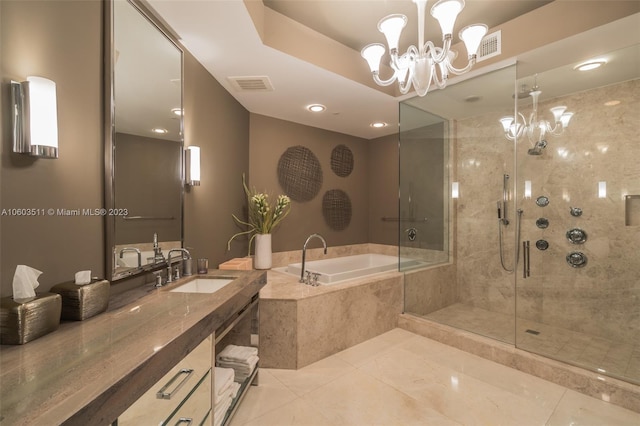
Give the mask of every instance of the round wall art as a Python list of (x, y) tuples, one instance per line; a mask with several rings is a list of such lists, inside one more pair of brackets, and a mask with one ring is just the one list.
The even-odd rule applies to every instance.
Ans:
[(323, 215), (326, 223), (331, 229), (338, 231), (344, 230), (349, 226), (352, 215), (352, 208), (350, 198), (344, 191), (337, 189), (333, 189), (326, 192), (323, 197), (322, 208)]
[(344, 177), (349, 176), (353, 170), (354, 164), (354, 157), (352, 151), (345, 145), (338, 145), (332, 150), (331, 157), (331, 168), (337, 176)]
[(279, 184), (290, 198), (295, 201), (302, 202), (310, 201), (317, 195), (322, 185), (323, 179), (323, 175), (321, 166), (317, 158), (312, 151), (303, 146), (295, 146), (289, 148), (283, 153), (278, 162), (277, 171)]

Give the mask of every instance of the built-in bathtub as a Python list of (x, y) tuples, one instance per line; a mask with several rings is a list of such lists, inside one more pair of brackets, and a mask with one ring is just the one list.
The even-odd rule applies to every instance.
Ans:
[[(367, 276), (380, 273), (398, 270), (399, 262), (403, 269), (416, 266), (422, 262), (410, 259), (401, 259), (399, 261), (397, 256), (392, 256), (372, 253), (309, 261), (305, 263), (305, 271), (319, 274), (318, 282), (325, 285), (332, 285), (343, 281)], [(299, 278), (301, 275), (302, 263), (293, 263), (281, 268), (275, 268), (276, 271), (283, 272)]]

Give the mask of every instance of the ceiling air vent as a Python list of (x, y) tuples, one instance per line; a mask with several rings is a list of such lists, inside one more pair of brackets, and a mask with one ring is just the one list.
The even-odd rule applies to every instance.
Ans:
[(501, 31), (497, 31), (484, 37), (478, 50), (477, 57), (477, 62), (479, 62), (487, 59), (501, 54)]
[(273, 86), (267, 76), (240, 76), (238, 77), (228, 77), (229, 81), (235, 90), (245, 92), (265, 92), (274, 90)]

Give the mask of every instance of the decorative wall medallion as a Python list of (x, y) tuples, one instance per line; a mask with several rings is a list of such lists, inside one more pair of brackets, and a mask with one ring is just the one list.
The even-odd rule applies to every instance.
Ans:
[(350, 223), (352, 215), (352, 208), (350, 198), (344, 191), (337, 189), (333, 189), (326, 192), (323, 197), (322, 210), (325, 221), (330, 228), (334, 230), (339, 231), (346, 229)]
[(353, 170), (354, 164), (354, 159), (352, 151), (345, 145), (338, 145), (332, 150), (331, 157), (331, 168), (337, 176), (344, 177), (350, 175)]
[(295, 146), (289, 148), (283, 153), (278, 162), (277, 171), (279, 184), (290, 198), (295, 201), (302, 202), (309, 201), (317, 195), (322, 185), (323, 179), (322, 169), (319, 161), (313, 152), (307, 148), (302, 146)]

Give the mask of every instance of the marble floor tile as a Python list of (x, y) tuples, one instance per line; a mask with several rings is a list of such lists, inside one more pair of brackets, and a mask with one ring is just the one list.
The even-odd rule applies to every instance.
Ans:
[(371, 426), (494, 425), (515, 426), (538, 425), (580, 425), (609, 426), (640, 425), (640, 414), (578, 393), (514, 369), (487, 360), (404, 330), (396, 329), (298, 370), (261, 369), (259, 386), (251, 387), (230, 426)]
[[(592, 370), (605, 371), (613, 376), (640, 384), (640, 370), (638, 356), (640, 352), (640, 342), (624, 342), (607, 339), (568, 329), (519, 318), (515, 320), (512, 316), (458, 303), (424, 316), (427, 319), (458, 328), (508, 343), (513, 344), (513, 332), (515, 328), (515, 343), (518, 348)], [(528, 330), (540, 333), (532, 334)], [(511, 338), (508, 332), (512, 329)]]
[(568, 389), (560, 401), (553, 414), (546, 424), (548, 426), (561, 426), (572, 425), (595, 426), (636, 426), (640, 424), (640, 414), (634, 412), (576, 392)]
[(251, 386), (243, 401), (240, 408), (236, 413), (233, 419), (233, 426), (241, 425), (251, 420), (278, 409), (284, 405), (295, 400), (297, 396), (273, 376), (268, 369), (260, 369), (259, 374), (259, 386)]
[(359, 366), (365, 363), (374, 357), (415, 336), (414, 334), (405, 330), (399, 328), (395, 328), (374, 338), (337, 353), (336, 356), (355, 366)]
[(269, 371), (274, 377), (285, 385), (289, 389), (297, 395), (301, 396), (354, 370), (354, 366), (338, 357), (332, 356), (316, 362), (297, 370), (271, 369)]
[[(449, 418), (466, 425), (505, 424), (536, 425), (542, 424), (551, 414), (557, 402), (564, 392), (562, 387), (522, 374), (509, 377), (505, 375), (492, 378), (491, 382), (498, 384), (498, 386), (479, 379), (432, 359), (431, 355), (421, 356), (397, 347), (363, 366), (361, 370), (412, 397), (422, 405), (430, 408)], [(481, 370), (493, 362), (478, 359), (473, 368)], [(520, 384), (524, 381), (532, 380), (535, 384), (526, 389), (511, 384)], [(458, 364), (464, 365), (464, 361), (458, 353), (452, 356), (459, 357)]]
[(320, 412), (316, 404), (308, 402), (298, 398), (290, 402), (259, 417), (244, 423), (236, 415), (229, 426), (236, 426), (240, 425), (247, 426), (332, 426), (335, 424)]
[(317, 389), (303, 397), (320, 409), (323, 414), (331, 420), (333, 425), (363, 425), (372, 426), (401, 425), (405, 426), (414, 425), (456, 425), (457, 423), (433, 410), (421, 402), (365, 373), (356, 370), (341, 378)]

